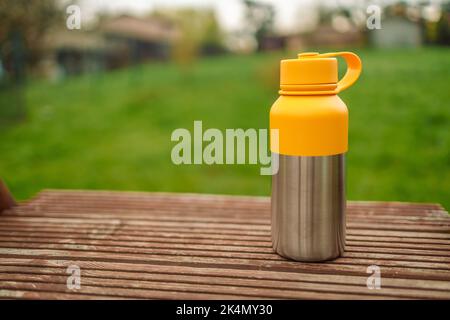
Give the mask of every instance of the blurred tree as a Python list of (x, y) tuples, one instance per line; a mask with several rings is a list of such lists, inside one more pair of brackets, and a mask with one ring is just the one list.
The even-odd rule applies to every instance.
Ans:
[(39, 61), (42, 51), (42, 38), (44, 33), (50, 28), (60, 15), (61, 10), (56, 5), (54, 0), (36, 0), (32, 1), (20, 0), (0, 0), (0, 64), (2, 67), (2, 76), (0, 89), (4, 92), (0, 92), (0, 121), (1, 123), (24, 118), (26, 113), (25, 102), (23, 95), (22, 85), (25, 79), (26, 71), (29, 67), (33, 67)]
[(214, 11), (207, 9), (182, 8), (176, 9), (155, 10), (152, 14), (153, 17), (163, 17), (172, 21), (176, 24), (179, 33), (172, 49), (173, 57), (175, 62), (184, 67), (191, 65), (196, 58), (202, 54), (214, 54), (224, 51), (223, 40), (223, 36), (216, 18)]
[(257, 43), (257, 50), (260, 51), (263, 49), (263, 44), (264, 38), (272, 32), (273, 28), (275, 13), (273, 6), (269, 4), (263, 3), (258, 2), (254, 0), (242, 0), (246, 8), (246, 20), (248, 24), (249, 30), (254, 36)]
[(22, 81), (25, 75), (25, 71), (27, 67), (32, 67), (38, 62), (42, 52), (42, 38), (45, 32), (60, 18), (62, 18), (62, 12), (54, 0), (36, 0), (32, 1), (20, 0), (2, 0), (0, 3), (0, 56), (4, 67), (11, 78)]
[(437, 40), (436, 42), (441, 45), (446, 45), (446, 46), (450, 45), (450, 3), (443, 3), (441, 9), (442, 11), (440, 19), (438, 20), (436, 30), (437, 28)]
[(209, 10), (205, 12), (204, 21), (204, 31), (202, 39), (201, 49), (202, 53), (207, 55), (220, 53), (224, 53), (223, 35), (218, 22), (215, 14), (213, 10)]

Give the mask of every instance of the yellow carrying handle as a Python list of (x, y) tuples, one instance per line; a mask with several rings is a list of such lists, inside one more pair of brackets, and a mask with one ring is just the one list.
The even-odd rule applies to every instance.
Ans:
[(336, 91), (338, 93), (346, 89), (352, 85), (359, 77), (361, 73), (362, 69), (362, 63), (359, 57), (355, 54), (351, 52), (334, 52), (330, 53), (318, 54), (318, 58), (335, 57), (342, 57), (346, 62), (347, 66), (347, 70), (345, 74), (342, 79), (338, 81)]

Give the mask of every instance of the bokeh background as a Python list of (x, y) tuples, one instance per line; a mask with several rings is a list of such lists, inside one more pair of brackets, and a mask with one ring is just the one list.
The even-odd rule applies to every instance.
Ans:
[[(350, 110), (350, 122), (347, 182), (348, 198), (352, 200), (385, 200), (438, 202), (450, 209), (450, 81), (450, 5), (448, 1), (245, 1), (239, 0), (113, 1), (1, 0), (0, 5), (0, 174), (18, 199), (28, 199), (44, 188), (96, 189), (270, 195), (270, 177), (259, 175), (259, 165), (173, 165), (170, 156), (174, 143), (169, 140), (175, 128), (193, 129), (193, 120), (203, 120), (203, 128), (267, 128), (270, 107), (277, 97), (279, 59), (295, 57), (300, 51), (319, 51), (350, 50), (359, 54), (363, 62), (363, 75), (354, 86), (340, 95)], [(366, 24), (370, 4), (381, 7), (381, 30), (369, 30)], [(67, 28), (68, 6), (73, 4), (80, 8), (81, 29)]]

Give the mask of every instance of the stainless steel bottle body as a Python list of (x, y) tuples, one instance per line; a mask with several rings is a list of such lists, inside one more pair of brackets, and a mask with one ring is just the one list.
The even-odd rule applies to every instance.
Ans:
[(331, 156), (295, 156), (279, 155), (279, 172), (272, 176), (272, 194), (271, 203), (272, 225), (272, 241), (274, 250), (282, 256), (299, 261), (321, 261), (333, 259), (341, 255), (345, 248), (345, 212), (346, 208), (345, 185), (345, 153)]

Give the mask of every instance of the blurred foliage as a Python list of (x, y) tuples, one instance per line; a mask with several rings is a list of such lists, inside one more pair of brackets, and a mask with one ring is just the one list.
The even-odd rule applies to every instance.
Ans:
[(42, 54), (43, 46), (43, 36), (54, 24), (62, 19), (62, 11), (57, 5), (55, 0), (35, 0), (31, 1), (21, 0), (2, 0), (0, 3), (0, 56), (4, 67), (12, 77), (24, 77), (24, 72), (26, 67), (32, 66), (38, 62)]
[(436, 24), (436, 43), (440, 45), (444, 45), (449, 46), (450, 44), (450, 2), (448, 2), (443, 5), (443, 13), (440, 18)]
[[(175, 64), (152, 64), (114, 72), (73, 78), (61, 83), (33, 83), (27, 87), (25, 98), (31, 109), (27, 122), (1, 129), (0, 150), (0, 177), (4, 178), (15, 195), (22, 200), (28, 198), (43, 188), (104, 189), (266, 195), (270, 195), (270, 177), (259, 175), (259, 165), (173, 165), (170, 158), (171, 149), (175, 144), (170, 139), (172, 131), (177, 128), (193, 129), (193, 120), (203, 120), (203, 128), (267, 128), (270, 107), (277, 97), (279, 53), (242, 56), (227, 56), (201, 59), (187, 76)], [(349, 153), (347, 158), (348, 198), (354, 200), (384, 200), (438, 202), (450, 210), (450, 117), (448, 84), (450, 68), (449, 48), (425, 48), (414, 50), (378, 51), (356, 50), (363, 60), (363, 74), (356, 84), (341, 94), (350, 111)]]
[(245, 15), (246, 19), (246, 25), (249, 32), (253, 34), (257, 44), (257, 50), (261, 51), (263, 47), (262, 44), (263, 39), (273, 31), (274, 22), (275, 16), (275, 11), (272, 5), (253, 0), (243, 0), (243, 4), (245, 5), (246, 11)]
[(158, 9), (152, 12), (151, 16), (156, 17), (163, 17), (175, 23), (178, 27), (179, 33), (174, 45), (172, 54), (175, 62), (179, 65), (186, 67), (192, 64), (198, 57), (204, 53), (210, 54), (219, 53), (224, 51), (223, 40), (223, 36), (216, 17), (214, 11), (210, 9), (180, 8), (178, 9)]
[(27, 112), (23, 89), (23, 85), (28, 71), (37, 65), (44, 53), (43, 36), (62, 17), (60, 9), (57, 6), (55, 0), (38, 0), (34, 1), (18, 0), (2, 0), (0, 3), (0, 124), (12, 123), (23, 120), (26, 116)]

